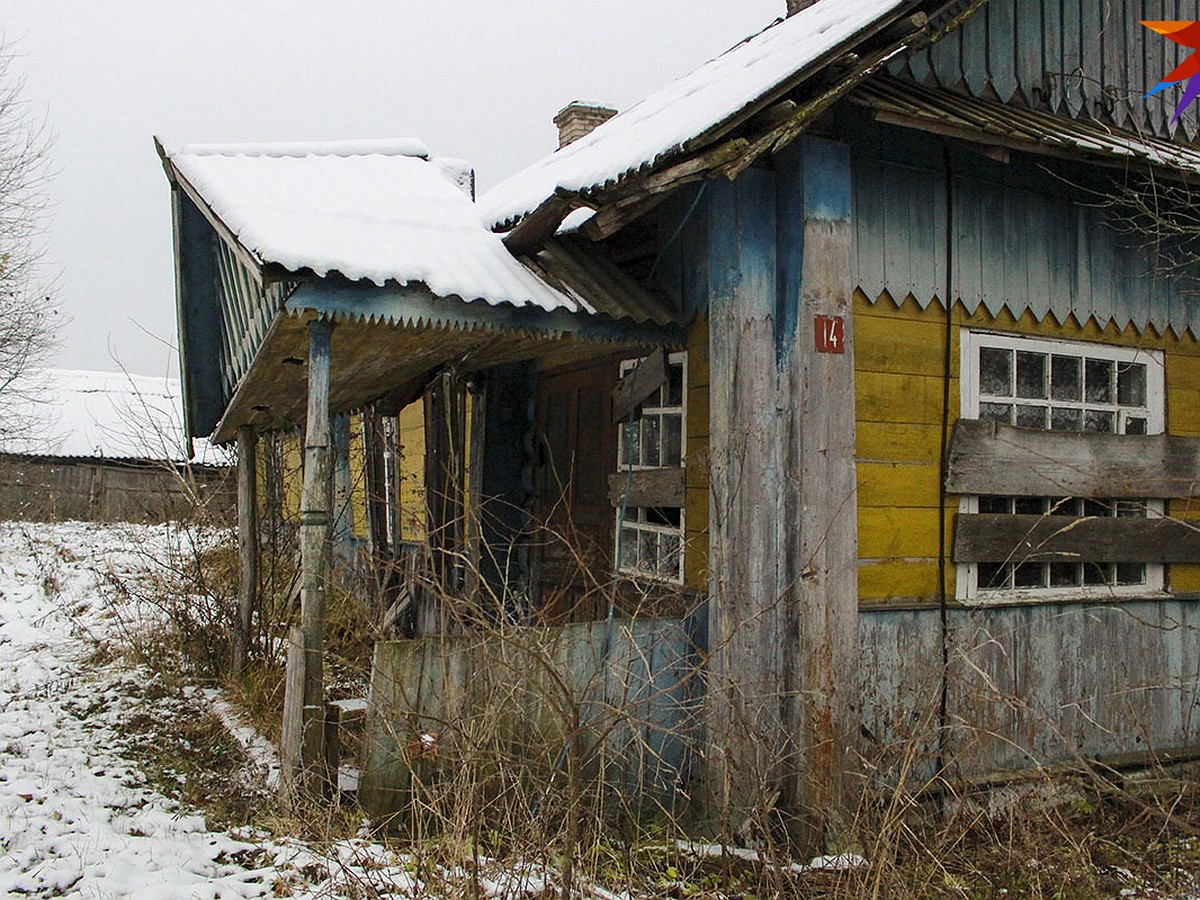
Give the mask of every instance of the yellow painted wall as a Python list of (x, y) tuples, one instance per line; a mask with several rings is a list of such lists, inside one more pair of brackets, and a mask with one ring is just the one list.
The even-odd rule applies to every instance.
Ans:
[[(854, 306), (860, 602), (867, 606), (937, 602), (939, 476), (946, 315), (937, 303), (922, 311), (911, 297), (898, 305), (885, 295), (873, 304), (860, 292), (855, 293)], [(1149, 329), (1102, 327), (1091, 321), (1081, 324), (1073, 318), (1060, 325), (1051, 315), (1039, 322), (1029, 312), (1017, 319), (1006, 311), (994, 318), (983, 309), (971, 315), (956, 305), (950, 335), (950, 426), (959, 417), (959, 340), (962, 329), (986, 329), (1068, 340), (1094, 341), (1164, 350), (1167, 433), (1200, 437), (1200, 344), (1191, 336), (1160, 335)], [(1173, 566), (1168, 569), (1168, 587), (1179, 592), (1200, 591), (1200, 566)], [(1200, 504), (1174, 503), (1168, 512), (1200, 521)], [(950, 497), (944, 514), (948, 544), (958, 499)], [(946, 595), (954, 598), (955, 566), (947, 562)]]
[(709, 392), (708, 321), (706, 317), (693, 322), (688, 335), (686, 421), (686, 500), (685, 517), (686, 539), (684, 566), (685, 585), (705, 591), (708, 583), (709, 465)]
[(401, 539), (408, 541), (424, 541), (426, 533), (424, 478), (425, 419), (423, 401), (419, 400), (404, 408), (399, 415), (399, 442), (401, 446), (400, 472), (401, 476)]

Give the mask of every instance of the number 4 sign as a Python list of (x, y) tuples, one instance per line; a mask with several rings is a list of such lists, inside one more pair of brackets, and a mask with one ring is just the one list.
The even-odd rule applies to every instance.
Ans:
[(844, 353), (845, 336), (844, 331), (844, 319), (840, 316), (815, 315), (815, 330), (816, 350), (820, 353), (831, 353), (840, 354)]

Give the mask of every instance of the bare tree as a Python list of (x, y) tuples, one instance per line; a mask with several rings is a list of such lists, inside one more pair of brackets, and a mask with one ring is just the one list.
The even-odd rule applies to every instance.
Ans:
[(27, 100), (22, 99), (24, 80), (13, 71), (14, 52), (0, 34), (0, 444), (29, 438), (29, 416), (13, 415), (13, 411), (35, 399), (39, 388), (32, 372), (53, 346), (56, 307), (50, 295), (51, 285), (43, 269), (44, 239), (48, 205), (48, 185), (51, 174), (49, 151), (53, 139), (45, 121), (32, 114)]

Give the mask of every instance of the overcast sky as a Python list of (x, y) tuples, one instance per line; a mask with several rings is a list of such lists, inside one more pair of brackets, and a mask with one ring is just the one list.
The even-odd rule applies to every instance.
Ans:
[(18, 55), (11, 70), (25, 79), (24, 96), (55, 132), (53, 213), (47, 257), (61, 271), (60, 306), (66, 317), (54, 366), (173, 375), (174, 291), (168, 186), (151, 141), (156, 133), (172, 148), (191, 142), (420, 137), (436, 155), (463, 157), (474, 164), (482, 191), (555, 147), (551, 116), (571, 99), (595, 100), (623, 108), (763, 27), (784, 11), (784, 0), (377, 0), (302, 2), (279, 0), (0, 0), (0, 17), (8, 47)]

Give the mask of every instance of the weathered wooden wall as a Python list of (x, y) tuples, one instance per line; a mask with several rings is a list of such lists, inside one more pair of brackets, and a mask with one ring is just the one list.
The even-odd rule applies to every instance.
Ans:
[[(453, 778), (462, 767), (475, 766), (483, 778), (498, 765), (528, 773), (528, 791), (543, 791), (556, 772), (562, 779), (572, 746), (587, 757), (579, 762), (593, 775), (599, 772), (631, 802), (674, 803), (690, 778), (697, 722), (694, 623), (675, 619), (641, 619), (583, 623), (547, 629), (519, 629), (376, 644), (359, 799), (371, 816), (384, 816), (405, 809), (412, 798), (414, 762), (423, 779)], [(420, 737), (425, 733), (436, 738), (436, 758), (422, 762)]]
[(196, 497), (205, 510), (221, 519), (232, 518), (236, 504), (233, 472), (224, 468), (196, 466), (178, 472), (168, 465), (126, 463), (80, 459), (56, 459), (0, 455), (0, 520), (49, 521), (79, 520), (83, 521), (151, 523), (192, 518), (197, 512)]
[[(948, 732), (941, 752), (952, 776), (971, 777), (1044, 764), (1195, 748), (1200, 724), (1200, 606), (1190, 601), (1154, 600), (1113, 604), (1044, 604), (999, 608), (954, 609), (949, 612)], [(941, 627), (937, 610), (870, 611), (860, 615), (863, 754), (882, 783), (894, 783), (897, 778), (927, 776), (935, 770), (940, 687)]]
[[(1200, 3), (1190, 0), (991, 0), (964, 26), (928, 50), (893, 64), (897, 70), (907, 67), (914, 78), (983, 97), (993, 93), (1003, 101), (1051, 109), (1063, 115), (1094, 117), (1135, 131), (1166, 135), (1176, 131), (1169, 121), (1175, 110), (1176, 92), (1168, 91), (1150, 98), (1143, 96), (1187, 56), (1189, 49), (1163, 39), (1142, 26), (1140, 20), (1200, 20)], [(1197, 136), (1197, 111), (1194, 106), (1180, 121), (1188, 140)]]

